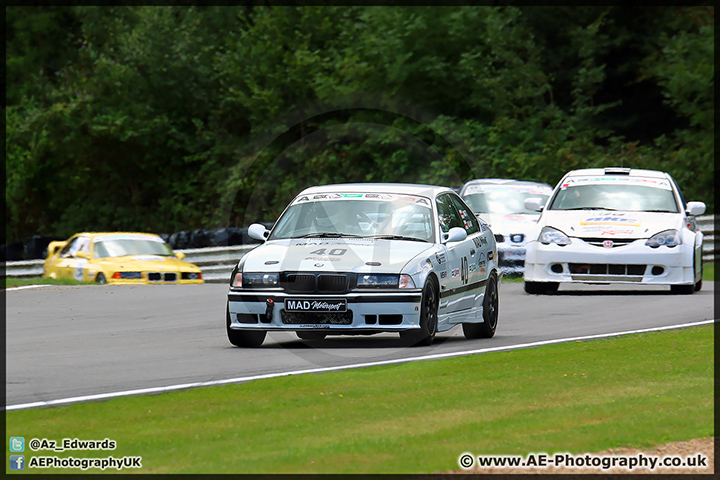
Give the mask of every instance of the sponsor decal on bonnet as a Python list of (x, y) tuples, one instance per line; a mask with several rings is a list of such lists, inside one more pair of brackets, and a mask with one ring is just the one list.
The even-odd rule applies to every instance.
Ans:
[(580, 222), (580, 225), (606, 225), (629, 226), (637, 227), (641, 225), (640, 220), (614, 215), (616, 216), (601, 216), (591, 217)]

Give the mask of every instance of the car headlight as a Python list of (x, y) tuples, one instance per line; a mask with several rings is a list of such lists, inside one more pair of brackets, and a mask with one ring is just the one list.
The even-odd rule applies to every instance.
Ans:
[(260, 288), (274, 288), (278, 287), (279, 281), (279, 273), (251, 273), (237, 272), (233, 279), (232, 286), (235, 287), (251, 289)]
[(572, 242), (569, 237), (561, 231), (552, 227), (546, 226), (542, 228), (538, 240), (539, 241), (544, 244), (549, 244), (553, 243), (559, 245), (568, 245)]
[(649, 238), (644, 244), (652, 248), (657, 248), (664, 245), (671, 248), (677, 246), (681, 244), (680, 235), (677, 230), (672, 229), (670, 230), (666, 230), (656, 234)]
[(359, 274), (358, 277), (357, 284), (358, 288), (415, 288), (414, 282), (410, 276), (405, 274), (400, 275), (394, 274)]

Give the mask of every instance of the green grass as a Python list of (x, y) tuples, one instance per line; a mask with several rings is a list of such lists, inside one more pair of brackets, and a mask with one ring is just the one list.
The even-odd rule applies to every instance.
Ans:
[[(132, 397), (53, 408), (6, 412), (6, 437), (104, 439), (117, 440), (117, 449), (111, 452), (25, 452), (27, 462), (37, 454), (77, 457), (142, 455), (143, 473), (431, 473), (458, 469), (457, 459), (461, 453), (509, 455), (536, 452), (595, 452), (622, 446), (648, 448), (662, 443), (714, 436), (713, 325), (694, 328), (456, 358), (320, 374), (310, 374), (150, 396)], [(58, 471), (27, 469), (23, 473), (52, 473)]]
[(703, 264), (703, 280), (712, 281), (714, 281), (714, 262), (707, 262)]
[(508, 275), (503, 275), (502, 280), (503, 284), (504, 282), (515, 283), (523, 283), (523, 276), (518, 274), (506, 274)]
[(9, 288), (21, 286), (36, 285), (85, 285), (94, 284), (94, 282), (80, 281), (66, 278), (56, 279), (36, 277), (24, 278), (17, 278), (5, 277), (5, 288)]

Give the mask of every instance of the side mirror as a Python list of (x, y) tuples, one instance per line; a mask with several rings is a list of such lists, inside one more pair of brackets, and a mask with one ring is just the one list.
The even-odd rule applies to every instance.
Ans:
[(704, 214), (706, 210), (706, 205), (702, 202), (688, 202), (686, 210), (687, 213), (692, 216), (696, 216)]
[(78, 251), (74, 253), (74, 257), (82, 259), (88, 260), (90, 259), (90, 255), (87, 253), (83, 251)]
[(264, 225), (257, 223), (251, 224), (248, 228), (248, 236), (254, 239), (259, 240), (264, 242), (266, 239), (269, 232)]
[(544, 208), (544, 204), (541, 198), (536, 197), (525, 198), (524, 205), (527, 210), (540, 212)]
[(186, 256), (184, 252), (174, 252), (175, 256), (178, 260), (183, 260)]
[(447, 243), (463, 241), (467, 238), (467, 233), (465, 229), (461, 227), (452, 227), (448, 233), (443, 234), (443, 243)]

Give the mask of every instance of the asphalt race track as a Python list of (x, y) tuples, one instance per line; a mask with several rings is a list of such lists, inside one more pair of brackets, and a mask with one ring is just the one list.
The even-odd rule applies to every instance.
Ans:
[(75, 397), (295, 371), (493, 348), (503, 348), (549, 340), (640, 330), (714, 320), (714, 282), (705, 282), (703, 290), (692, 295), (671, 295), (668, 287), (562, 285), (555, 295), (539, 296), (524, 294), (521, 283), (503, 282), (500, 289), (500, 314), (497, 333), (493, 339), (465, 340), (460, 326), (439, 335), (431, 347), (409, 347), (395, 334), (329, 337), (322, 341), (303, 342), (292, 333), (270, 333), (260, 349), (242, 349), (234, 347), (227, 341), (225, 330), (226, 285), (216, 284), (173, 286), (53, 286), (6, 291), (6, 403), (8, 407)]

